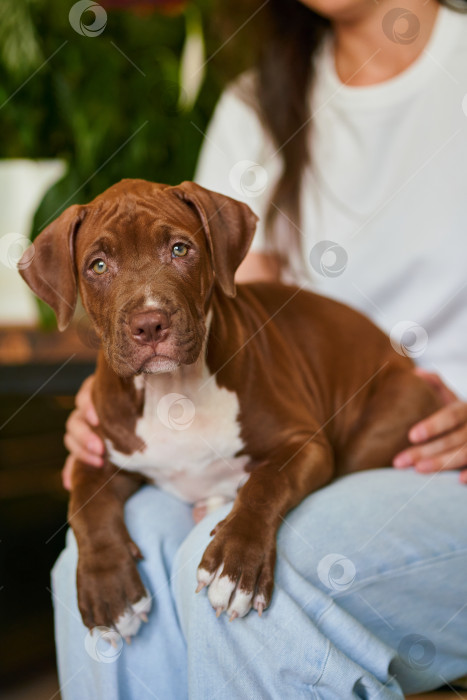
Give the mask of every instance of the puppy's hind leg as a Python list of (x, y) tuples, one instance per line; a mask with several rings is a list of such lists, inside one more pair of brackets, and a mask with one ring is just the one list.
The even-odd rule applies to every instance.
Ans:
[(409, 446), (408, 433), (413, 425), (438, 410), (443, 405), (436, 391), (425, 380), (410, 371), (393, 370), (385, 374), (378, 383), (364, 413), (352, 432), (352, 436), (345, 446), (339, 466), (339, 473), (343, 474), (363, 470), (390, 466), (396, 454)]

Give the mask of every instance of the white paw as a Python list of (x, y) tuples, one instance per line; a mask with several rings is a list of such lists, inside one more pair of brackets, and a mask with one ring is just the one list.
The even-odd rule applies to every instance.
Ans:
[[(227, 611), (231, 621), (238, 617), (243, 617), (248, 613), (252, 606), (253, 592), (240, 589), (237, 585), (238, 582), (226, 575), (222, 575), (223, 565), (214, 574), (210, 574), (206, 569), (199, 568), (197, 573), (198, 585), (197, 591), (201, 590), (204, 586), (209, 586), (208, 591), (208, 598), (218, 617), (222, 612)], [(261, 596), (256, 596), (258, 603), (262, 603), (265, 599)]]
[(214, 580), (215, 573), (209, 573), (205, 568), (199, 567), (197, 571), (197, 576), (198, 586), (195, 592), (198, 592), (204, 587), (210, 584)]
[(115, 627), (118, 633), (129, 643), (129, 640), (138, 633), (141, 623), (147, 621), (147, 615), (151, 608), (152, 599), (148, 591), (146, 589), (146, 595), (133, 604), (128, 607), (124, 614), (119, 617), (115, 624)]
[(209, 586), (208, 593), (208, 598), (212, 606), (215, 610), (218, 617), (222, 612), (228, 608), (229, 602), (236, 586), (236, 582), (226, 575), (222, 576), (222, 567), (217, 570), (217, 571), (213, 580)]
[(248, 613), (252, 606), (253, 591), (245, 591), (238, 588), (237, 587), (226, 613), (230, 616), (230, 621), (238, 617), (244, 617)]

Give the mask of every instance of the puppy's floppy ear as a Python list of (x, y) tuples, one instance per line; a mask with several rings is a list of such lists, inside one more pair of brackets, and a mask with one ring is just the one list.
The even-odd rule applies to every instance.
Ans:
[(247, 205), (224, 195), (210, 191), (192, 182), (186, 181), (172, 189), (176, 195), (194, 206), (200, 218), (208, 243), (212, 257), (214, 272), (218, 283), (224, 293), (230, 297), (235, 297), (234, 275), (238, 267), (244, 258), (250, 246), (255, 230), (258, 218)]
[(53, 222), (40, 233), (33, 243), (34, 249), (31, 257), (31, 248), (27, 249), (18, 264), (19, 271), (22, 277), (37, 296), (48, 304), (55, 312), (59, 330), (63, 331), (71, 321), (77, 301), (77, 280), (74, 261), (74, 242), (76, 234), (85, 212), (85, 208), (79, 205), (73, 205), (67, 209)]

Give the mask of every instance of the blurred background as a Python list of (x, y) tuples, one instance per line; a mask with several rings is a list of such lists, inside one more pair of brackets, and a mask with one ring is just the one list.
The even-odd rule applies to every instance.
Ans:
[(39, 304), (19, 277), (16, 264), (37, 233), (71, 204), (87, 202), (116, 181), (133, 176), (173, 184), (192, 178), (203, 135), (223, 85), (251, 64), (245, 35), (256, 30), (251, 17), (262, 3), (213, 0), (146, 0), (142, 2), (124, 0), (64, 2), (60, 0), (2, 0), (0, 7), (0, 398), (0, 612), (1, 618), (0, 691), (3, 698), (60, 698), (55, 670), (50, 570), (63, 546), (66, 529), (67, 494), (61, 486), (60, 471), (66, 455), (63, 442), (64, 425), (81, 381), (92, 372), (98, 345), (81, 308), (71, 328), (59, 335), (50, 308)]

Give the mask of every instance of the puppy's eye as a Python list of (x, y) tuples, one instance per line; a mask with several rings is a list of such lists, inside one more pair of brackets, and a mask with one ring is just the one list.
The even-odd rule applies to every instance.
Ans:
[(104, 273), (108, 270), (107, 264), (102, 259), (98, 259), (93, 263), (92, 268), (92, 269), (96, 274), (100, 275)]
[(176, 243), (172, 248), (172, 257), (183, 257), (187, 255), (188, 251), (188, 247), (186, 244), (182, 243)]

